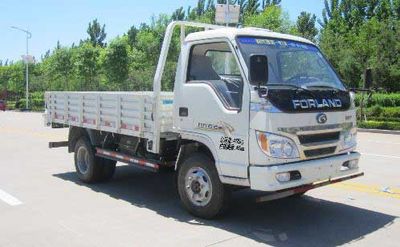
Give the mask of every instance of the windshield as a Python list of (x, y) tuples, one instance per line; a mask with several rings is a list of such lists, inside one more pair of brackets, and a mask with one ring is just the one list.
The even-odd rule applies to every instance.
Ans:
[(313, 45), (294, 41), (267, 38), (245, 37), (238, 37), (237, 41), (248, 67), (251, 55), (265, 55), (268, 57), (269, 73), (268, 85), (276, 84), (279, 85), (292, 85), (305, 88), (333, 88), (343, 90), (345, 89), (342, 83), (330, 65), (321, 53), (318, 48)]

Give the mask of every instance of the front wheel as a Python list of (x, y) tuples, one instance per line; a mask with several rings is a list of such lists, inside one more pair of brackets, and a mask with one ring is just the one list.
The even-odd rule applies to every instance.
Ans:
[(230, 193), (221, 182), (213, 161), (206, 155), (199, 153), (195, 153), (183, 162), (178, 172), (177, 182), (179, 195), (183, 205), (189, 212), (195, 216), (207, 219), (213, 218), (224, 212), (227, 207)]

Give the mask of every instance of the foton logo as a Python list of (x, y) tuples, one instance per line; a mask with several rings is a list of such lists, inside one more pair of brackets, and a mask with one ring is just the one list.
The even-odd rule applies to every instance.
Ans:
[(328, 119), (326, 114), (322, 113), (321, 113), (317, 115), (316, 119), (319, 124), (324, 124), (326, 123)]
[(293, 106), (295, 110), (298, 109), (315, 109), (334, 108), (341, 108), (342, 106), (342, 101), (339, 99), (323, 99), (319, 100), (315, 99), (305, 99), (301, 100), (292, 100)]

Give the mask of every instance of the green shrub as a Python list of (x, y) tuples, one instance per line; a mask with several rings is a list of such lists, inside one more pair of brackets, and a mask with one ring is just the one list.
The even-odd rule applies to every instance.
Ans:
[(26, 105), (26, 99), (20, 99), (16, 101), (15, 108), (18, 109), (24, 109)]
[[(376, 93), (378, 94), (373, 94), (371, 98), (368, 102), (367, 107), (369, 107), (377, 105), (384, 107), (400, 107), (400, 93), (392, 93), (388, 94), (380, 93)], [(356, 99), (356, 105), (358, 106), (360, 105), (361, 97), (362, 99), (361, 94), (357, 94)], [(365, 94), (364, 97), (364, 101), (365, 101), (367, 97)]]
[(34, 93), (30, 93), (30, 97), (32, 100), (39, 99), (44, 99), (44, 92), (32, 92)]
[(378, 105), (376, 105), (367, 110), (367, 114), (371, 116), (377, 116), (377, 117), (381, 116), (381, 115), (383, 112), (384, 111), (382, 107)]
[(374, 129), (393, 130), (400, 130), (400, 122), (381, 121), (365, 121), (363, 122), (359, 122), (358, 125), (359, 128)]
[(16, 106), (16, 101), (6, 101), (7, 105), (7, 109), (10, 110), (15, 110), (16, 108), (15, 104)]
[(32, 99), (31, 102), (32, 105), (35, 106), (42, 107), (43, 107), (43, 109), (45, 104), (44, 99)]
[(400, 107), (390, 107), (386, 108), (382, 108), (384, 109), (381, 115), (382, 117), (391, 118), (400, 118)]
[(380, 117), (367, 117), (367, 120), (370, 121), (383, 121), (396, 122), (400, 122), (400, 118), (396, 118)]
[[(400, 121), (400, 107), (388, 107), (375, 106), (368, 108), (364, 109), (364, 113), (365, 113), (368, 119), (374, 118), (375, 119), (381, 118), (385, 120), (392, 121), (389, 119), (396, 119), (396, 121)], [(360, 109), (358, 109), (358, 116), (360, 113)]]
[[(29, 103), (29, 108), (34, 111), (43, 111), (44, 109), (45, 104), (44, 99), (40, 98), (33, 98), (35, 99), (31, 99)], [(15, 108), (18, 109), (25, 109), (26, 104), (26, 100), (24, 99), (19, 99), (15, 104)]]

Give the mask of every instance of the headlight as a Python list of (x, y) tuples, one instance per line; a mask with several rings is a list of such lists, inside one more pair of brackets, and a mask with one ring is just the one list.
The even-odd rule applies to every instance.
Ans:
[(347, 130), (343, 133), (342, 146), (342, 151), (345, 150), (350, 149), (356, 147), (357, 143), (357, 132), (356, 128), (352, 128), (354, 129)]
[(299, 158), (299, 153), (295, 143), (290, 139), (286, 137), (281, 136), (269, 133), (256, 131), (257, 140), (260, 148), (266, 155), (273, 158), (286, 159), (292, 159)]

